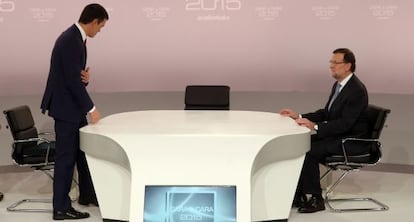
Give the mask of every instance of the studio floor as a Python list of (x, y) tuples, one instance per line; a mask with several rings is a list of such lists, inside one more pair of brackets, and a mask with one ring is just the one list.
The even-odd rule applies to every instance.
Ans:
[[(341, 185), (337, 189), (336, 196), (341, 197), (370, 196), (388, 205), (390, 210), (381, 212), (364, 212), (342, 213), (334, 213), (327, 210), (311, 214), (302, 214), (296, 213), (296, 209), (292, 209), (289, 220), (289, 222), (363, 222), (367, 221), (384, 222), (409, 222), (413, 221), (412, 216), (414, 209), (414, 167), (410, 166), (386, 164), (383, 164), (360, 172), (349, 175)], [(4, 199), (0, 203), (0, 222), (20, 222), (24, 221), (37, 222), (43, 222), (52, 221), (52, 213), (23, 213), (9, 212), (5, 209), (10, 205), (19, 200), (25, 198), (51, 198), (52, 194), (51, 180), (47, 176), (40, 172), (35, 172), (13, 166), (8, 166), (4, 167), (0, 167), (0, 192), (4, 192)], [(83, 207), (74, 202), (73, 205), (75, 209), (89, 212), (92, 217), (79, 221), (92, 222), (102, 221), (98, 207)], [(36, 207), (51, 208), (51, 204), (36, 204)], [(359, 203), (351, 203), (343, 207), (354, 206)], [(76, 196), (76, 189), (74, 189), (71, 195)], [(340, 173), (336, 173), (333, 177), (334, 180)]]

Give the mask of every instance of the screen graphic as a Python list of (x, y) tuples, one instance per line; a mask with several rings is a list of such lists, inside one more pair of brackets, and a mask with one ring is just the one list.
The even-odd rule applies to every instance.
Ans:
[(144, 215), (144, 222), (227, 222), (236, 222), (236, 190), (235, 186), (147, 186), (145, 192)]

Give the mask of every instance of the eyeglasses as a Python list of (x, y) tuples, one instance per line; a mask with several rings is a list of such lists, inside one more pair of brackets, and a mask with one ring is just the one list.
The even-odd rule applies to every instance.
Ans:
[(339, 62), (331, 60), (330, 59), (329, 63), (335, 65), (342, 64), (347, 63), (343, 61)]

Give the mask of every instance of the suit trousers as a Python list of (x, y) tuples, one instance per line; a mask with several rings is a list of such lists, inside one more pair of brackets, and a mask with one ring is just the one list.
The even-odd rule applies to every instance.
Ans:
[(71, 206), (71, 200), (69, 196), (74, 172), (75, 164), (77, 165), (79, 188), (79, 195), (84, 198), (91, 199), (96, 199), (96, 196), (89, 170), (84, 152), (80, 150), (79, 139), (79, 129), (83, 126), (87, 125), (86, 117), (79, 122), (80, 123), (71, 122), (55, 119), (56, 144), (55, 157), (54, 177), (53, 184), (53, 207), (54, 211), (67, 211)]

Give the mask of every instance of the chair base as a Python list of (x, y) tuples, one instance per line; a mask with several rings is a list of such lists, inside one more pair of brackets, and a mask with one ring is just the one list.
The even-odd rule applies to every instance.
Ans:
[[(53, 209), (39, 208), (19, 208), (20, 205), (27, 203), (48, 203), (52, 204), (52, 199), (23, 199), (7, 207), (7, 211), (12, 212), (53, 212)], [(51, 166), (51, 168), (48, 164), (47, 166), (35, 166), (37, 167), (31, 166), (33, 167), (35, 171), (39, 171), (45, 174), (46, 175), (53, 181), (53, 175), (51, 174), (51, 170), (53, 170), (53, 166)]]
[(42, 209), (38, 208), (34, 209), (30, 208), (18, 208), (21, 204), (28, 203), (52, 203), (52, 200), (50, 199), (23, 199), (7, 207), (7, 211), (14, 212), (53, 212), (53, 210), (51, 209)]
[[(389, 209), (389, 207), (375, 199), (367, 197), (363, 198), (331, 198), (331, 194), (332, 195), (334, 190), (343, 180), (347, 175), (353, 171), (358, 170), (356, 169), (352, 170), (346, 170), (333, 185), (327, 190), (325, 198), (325, 203), (329, 210), (333, 212), (339, 213), (346, 212), (367, 211), (385, 211)], [(335, 208), (329, 203), (334, 202), (363, 202), (361, 201), (369, 202), (373, 203), (379, 207), (354, 208)], [(328, 172), (323, 175), (322, 178), (326, 176), (328, 174), (332, 172), (332, 170), (328, 170)]]
[[(390, 208), (386, 205), (373, 198), (366, 197), (364, 198), (349, 198), (325, 199), (325, 203), (329, 210), (333, 212), (339, 213), (346, 212), (366, 211), (385, 211), (389, 209)], [(369, 202), (373, 203), (379, 207), (356, 208), (334, 208), (331, 204), (331, 202), (360, 202), (362, 201)]]
[[(51, 209), (45, 209), (33, 208), (35, 209), (29, 208), (18, 208), (19, 205), (27, 203), (48, 203), (52, 204), (52, 200), (50, 199), (23, 199), (7, 207), (7, 211), (14, 212), (53, 212), (53, 210)], [(76, 197), (71, 197), (71, 201), (73, 202), (75, 202), (79, 199)], [(3, 195), (0, 191), (1, 198), (0, 201), (2, 199)], [(78, 186), (77, 182), (73, 179), (73, 180)], [(77, 187), (76, 185), (75, 189)], [(75, 194), (76, 196), (78, 195), (76, 194)]]
[[(23, 199), (7, 207), (7, 211), (14, 212), (53, 212), (53, 209), (37, 208), (18, 208), (21, 204), (30, 203), (48, 203), (52, 204), (52, 199)], [(35, 168), (35, 171), (39, 171), (45, 174), (46, 175), (53, 181), (53, 176), (51, 172), (52, 169), (53, 171), (53, 168), (46, 168), (40, 167), (42, 168)], [(72, 177), (72, 181), (75, 185), (75, 189), (79, 188), (78, 187), (78, 183), (76, 179)], [(75, 192), (75, 197), (70, 197), (72, 202), (74, 202), (78, 200), (77, 196), (79, 195)], [(2, 193), (0, 193), (1, 195), (2, 197)], [(72, 191), (73, 190), (69, 191), (72, 192)]]

